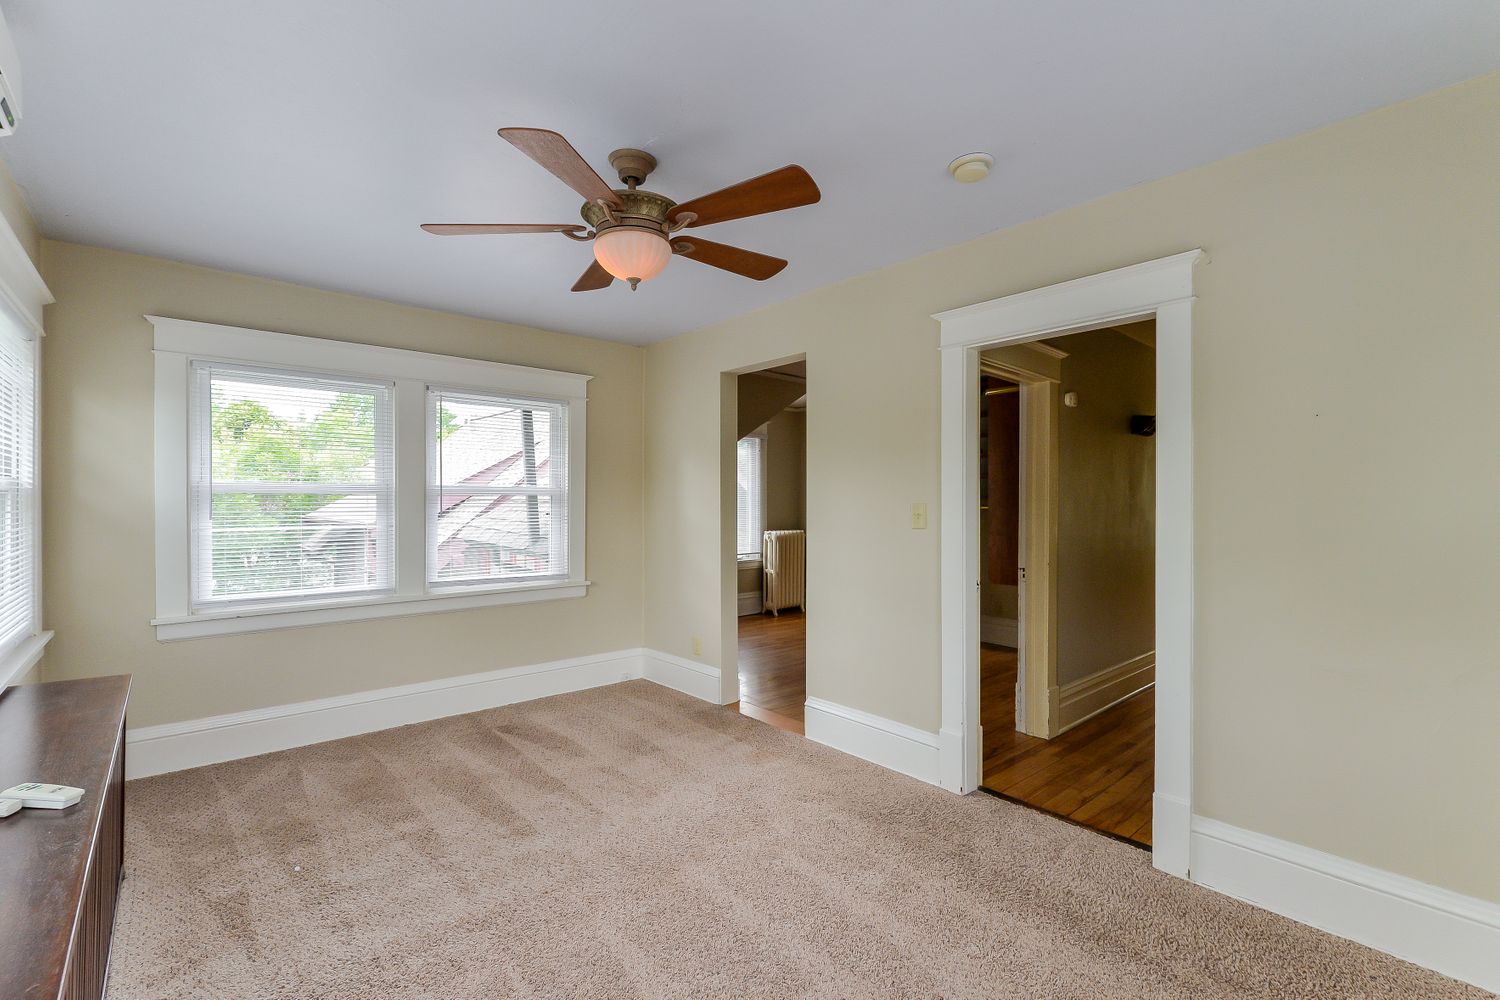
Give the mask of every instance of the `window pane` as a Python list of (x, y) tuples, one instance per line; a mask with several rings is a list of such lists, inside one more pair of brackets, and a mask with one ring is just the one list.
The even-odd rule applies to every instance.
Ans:
[(197, 449), (194, 477), (195, 530), (195, 601), (316, 599), (392, 590), (394, 542), (390, 386), (299, 374), (229, 369), (195, 365), (194, 439)]
[(531, 402), (478, 399), (439, 393), (435, 413), (438, 446), (436, 486), (464, 485), (554, 487), (562, 485), (553, 475), (563, 470), (554, 465), (552, 451), (554, 406)]
[(215, 493), (212, 498), (212, 561), (213, 597), (233, 599), (271, 594), (372, 590), (381, 587), (375, 496), (334, 497), (318, 494)]
[(762, 438), (748, 437), (738, 441), (737, 454), (737, 553), (743, 557), (757, 557), (761, 554), (763, 483)]
[(35, 387), (34, 346), (8, 312), (0, 309), (0, 649), (12, 647), (35, 631), (35, 557), (36, 531), (35, 508), (34, 419)]
[(375, 455), (375, 413), (378, 390), (329, 385), (316, 380), (290, 384), (275, 384), (240, 376), (216, 374), (212, 379), (213, 477), (216, 482), (308, 482), (375, 483), (379, 475)]
[(429, 481), (428, 581), (433, 584), (501, 582), (509, 579), (568, 576), (565, 518), (567, 479), (565, 411), (562, 404), (434, 390), (429, 392), (432, 460)]
[(439, 498), (440, 512), (434, 537), (433, 582), (483, 581), (519, 577), (547, 576), (562, 572), (564, 567), (553, 567), (552, 530), (552, 499), (543, 496), (499, 495), (478, 495), (443, 492)]

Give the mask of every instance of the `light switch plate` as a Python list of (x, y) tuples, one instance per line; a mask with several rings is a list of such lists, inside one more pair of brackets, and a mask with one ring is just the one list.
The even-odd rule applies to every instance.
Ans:
[(927, 504), (918, 502), (911, 505), (912, 530), (923, 530), (927, 528)]

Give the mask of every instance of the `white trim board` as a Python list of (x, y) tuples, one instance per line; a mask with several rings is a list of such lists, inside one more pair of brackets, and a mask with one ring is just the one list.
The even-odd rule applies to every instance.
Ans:
[(641, 649), (642, 667), (641, 676), (654, 682), (711, 703), (720, 704), (721, 678), (719, 669), (698, 662), (651, 649)]
[(1500, 992), (1500, 904), (1473, 898), (1336, 856), (1203, 817), (1193, 816), (1190, 849), (1192, 880), (1221, 893), (1494, 992)]
[(154, 326), (153, 351), (205, 358), (395, 379), (418, 378), (436, 384), (459, 388), (535, 395), (541, 397), (583, 400), (587, 395), (587, 384), (594, 376), (439, 354), (152, 315), (143, 317)]
[(805, 704), (805, 734), (807, 738), (851, 755), (932, 784), (939, 784), (939, 740), (938, 735), (856, 709), (817, 698), (808, 698)]
[(22, 321), (34, 337), (44, 337), (43, 321), (44, 307), (56, 301), (34, 262), (11, 227), (0, 219), (0, 298)]
[(48, 644), (54, 636), (54, 631), (46, 630), (23, 639), (0, 660), (0, 692), (24, 678), (40, 660)]
[(717, 701), (718, 672), (715, 668), (636, 648), (509, 668), (181, 722), (127, 730), (127, 780), (227, 761), (629, 680), (643, 678), (710, 701)]
[(591, 581), (583, 580), (525, 584), (453, 591), (301, 605), (294, 607), (255, 607), (151, 619), (158, 641), (164, 642), (232, 634), (470, 609), (475, 608), (586, 597)]
[(1152, 651), (1122, 662), (1091, 675), (1061, 686), (1058, 690), (1058, 708), (1056, 716), (1059, 722), (1057, 736), (1087, 721), (1154, 684), (1156, 655)]

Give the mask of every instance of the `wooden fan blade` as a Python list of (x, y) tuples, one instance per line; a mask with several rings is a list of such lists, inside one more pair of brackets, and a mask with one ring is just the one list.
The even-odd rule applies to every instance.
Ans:
[(688, 227), (696, 227), (818, 203), (821, 196), (819, 189), (805, 169), (796, 165), (790, 165), (675, 206), (670, 213), (672, 220), (687, 212), (693, 212), (698, 218), (688, 223)]
[(461, 235), (481, 235), (564, 232), (579, 233), (586, 231), (584, 226), (571, 224), (424, 224), (420, 228), (429, 233), (446, 236)]
[(672, 246), (684, 257), (757, 280), (765, 280), (777, 274), (788, 265), (786, 260), (707, 240), (694, 236), (674, 241)]
[(563, 136), (553, 131), (528, 128), (501, 128), (498, 134), (567, 184), (588, 201), (604, 200), (617, 208), (620, 204), (618, 198), (610, 187), (588, 164)]
[(615, 279), (595, 260), (573, 285), (571, 290), (575, 292), (600, 289), (608, 287)]

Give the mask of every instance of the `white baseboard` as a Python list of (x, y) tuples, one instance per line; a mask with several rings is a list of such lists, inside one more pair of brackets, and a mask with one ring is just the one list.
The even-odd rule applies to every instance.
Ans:
[(131, 730), (127, 731), (127, 778), (138, 778), (261, 754), (643, 677), (708, 701), (717, 702), (719, 682), (717, 669), (642, 649), (630, 649), (523, 666)]
[(1473, 898), (1319, 851), (1201, 817), (1193, 817), (1191, 839), (1191, 880), (1255, 905), (1491, 991), (1500, 992), (1500, 904)]
[(887, 768), (940, 786), (939, 739), (937, 735), (855, 709), (816, 698), (809, 698), (805, 704), (805, 734), (807, 738)]
[(980, 616), (980, 636), (983, 643), (1013, 648), (1018, 648), (1018, 624), (1016, 619), (996, 616)]
[(641, 651), (643, 662), (642, 676), (664, 686), (715, 704), (720, 703), (721, 675), (717, 668), (655, 650), (645, 649)]
[(763, 612), (763, 603), (761, 591), (739, 592), (737, 599), (737, 616), (745, 616), (759, 614)]
[(280, 750), (617, 682), (642, 675), (641, 650), (633, 649), (493, 671), (137, 729), (127, 731), (127, 778), (136, 778)]
[(1105, 711), (1155, 682), (1155, 652), (1151, 651), (1118, 664), (1085, 678), (1060, 686), (1058, 693), (1058, 735)]

